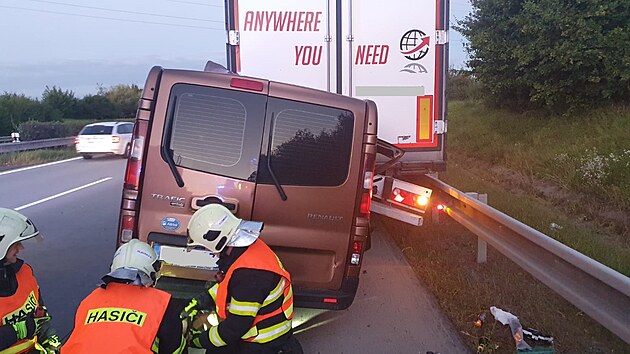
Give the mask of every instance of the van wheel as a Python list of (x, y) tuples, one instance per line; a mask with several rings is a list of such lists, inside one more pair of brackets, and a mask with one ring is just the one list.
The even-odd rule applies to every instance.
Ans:
[(82, 157), (85, 159), (92, 159), (92, 155), (87, 154), (83, 154)]
[(131, 151), (131, 147), (130, 144), (127, 144), (125, 148), (124, 155), (123, 153), (123, 158), (125, 158), (125, 159), (129, 157)]

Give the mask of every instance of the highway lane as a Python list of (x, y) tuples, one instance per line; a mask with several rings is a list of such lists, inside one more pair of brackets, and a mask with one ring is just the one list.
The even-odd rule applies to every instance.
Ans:
[(122, 186), (122, 177), (125, 165), (123, 159), (103, 157), (90, 160), (81, 159), (19, 172), (0, 175), (0, 205), (4, 207), (18, 208), (54, 195), (106, 178), (112, 178), (101, 183), (19, 210), (32, 219), (45, 238), (41, 242), (33, 240), (24, 242), (25, 249), (20, 256), (32, 265), (41, 288), (44, 299), (54, 318), (54, 323), (60, 335), (64, 336), (71, 330), (75, 311), (80, 301), (98, 285), (100, 275), (107, 271), (115, 248), (115, 241)]
[[(98, 285), (100, 276), (107, 271), (114, 251), (124, 167), (124, 160), (116, 158), (97, 158), (92, 160), (77, 160), (9, 174), (0, 174), (0, 206), (16, 208), (23, 207), (22, 212), (33, 219), (44, 235), (44, 242), (28, 241), (21, 257), (33, 265), (47, 304), (54, 317), (54, 323), (61, 336), (65, 336), (71, 329), (75, 310), (81, 300)], [(424, 353), (431, 351), (444, 354), (468, 352), (450, 323), (444, 318), (431, 295), (418, 280), (389, 236), (376, 224), (372, 249), (365, 254), (364, 269), (355, 302), (347, 311), (326, 311), (297, 308), (295, 322), (297, 335), (307, 353)], [(100, 182), (31, 206), (29, 204), (101, 180)]]

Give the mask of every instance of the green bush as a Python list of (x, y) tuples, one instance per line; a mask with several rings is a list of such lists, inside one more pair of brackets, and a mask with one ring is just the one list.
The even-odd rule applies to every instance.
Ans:
[(483, 97), (482, 93), (483, 91), (482, 87), (478, 81), (473, 76), (470, 71), (450, 69), (448, 73), (447, 96), (449, 100), (478, 100)]
[(46, 122), (30, 121), (20, 124), (18, 131), (20, 134), (20, 139), (24, 141), (57, 138), (73, 136), (77, 135), (86, 123), (80, 122), (75, 122), (69, 121), (64, 123), (60, 122)]
[(555, 113), (574, 113), (595, 107), (627, 103), (630, 97), (630, 2), (626, 0), (536, 0), (472, 0), (473, 12), (454, 27), (469, 40), (470, 67), (475, 77), (484, 87), (486, 101), (494, 106), (519, 111), (543, 109)]

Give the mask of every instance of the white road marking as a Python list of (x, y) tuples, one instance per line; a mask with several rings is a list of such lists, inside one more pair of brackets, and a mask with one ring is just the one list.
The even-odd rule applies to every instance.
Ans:
[(74, 188), (69, 190), (37, 201), (18, 207), (14, 209), (14, 210), (18, 211), (38, 204), (57, 198), (66, 195), (95, 185), (112, 179), (112, 177), (108, 177), (100, 180), (95, 181), (79, 187)]
[(58, 164), (75, 160), (82, 159), (82, 157), (77, 157), (69, 159), (63, 160), (48, 163), (37, 165), (11, 170), (3, 172), (0, 172), (0, 176), (3, 175), (19, 172), (37, 168), (42, 167)]

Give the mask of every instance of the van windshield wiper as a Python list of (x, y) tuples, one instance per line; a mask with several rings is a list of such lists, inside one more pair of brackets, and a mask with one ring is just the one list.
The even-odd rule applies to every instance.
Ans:
[(274, 117), (275, 113), (272, 114), (269, 133), (268, 140), (267, 152), (267, 156), (266, 160), (267, 168), (271, 176), (275, 186), (279, 193), (282, 200), (286, 201), (288, 198), (277, 178), (271, 166), (271, 152), (272, 138), (275, 119)]
[[(161, 144), (161, 154), (163, 158), (168, 164), (169, 168), (173, 175), (177, 184), (180, 188), (184, 186), (184, 182), (179, 172), (176, 167), (175, 163), (173, 159), (172, 150), (168, 149), (166, 144), (171, 140), (172, 120), (173, 115), (171, 114), (168, 122), (165, 127), (165, 131), (163, 135), (163, 140)], [(176, 103), (177, 97), (175, 97), (173, 101), (173, 107), (176, 107)]]

